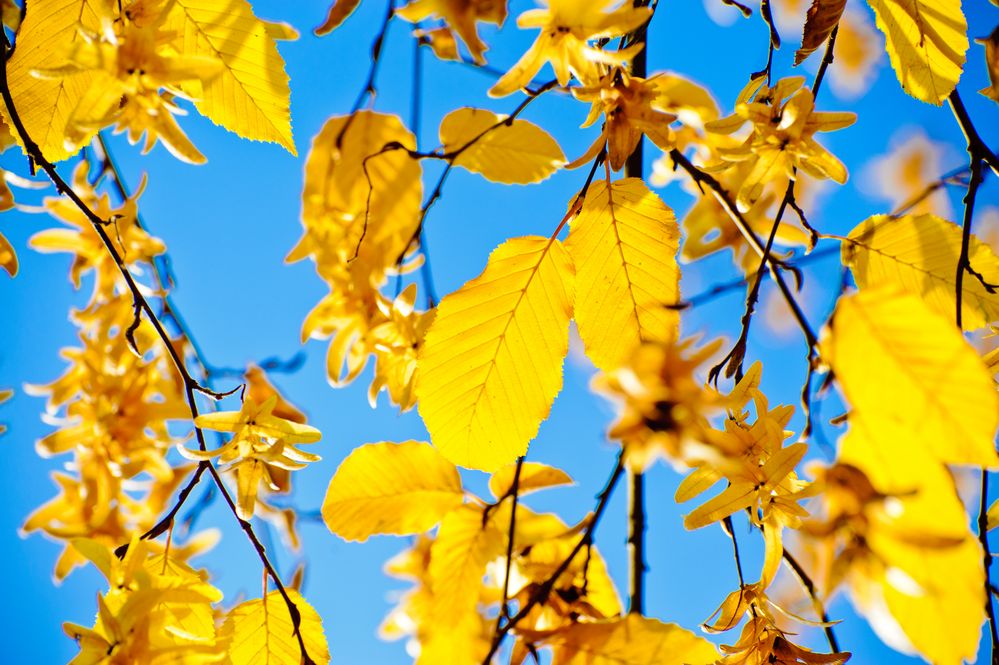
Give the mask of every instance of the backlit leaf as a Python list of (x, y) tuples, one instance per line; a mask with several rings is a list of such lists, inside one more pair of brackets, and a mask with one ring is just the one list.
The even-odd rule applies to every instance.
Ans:
[(488, 562), (504, 553), (504, 534), (496, 526), (493, 520), (483, 520), (482, 508), (467, 504), (448, 514), (443, 521), (431, 549), (429, 572), (434, 599), (433, 615), (436, 621), (454, 625), (475, 609)]
[[(279, 591), (273, 591), (263, 598), (245, 602), (232, 609), (228, 614), (219, 632), (218, 640), (227, 649), (232, 665), (300, 665), (302, 658), (300, 646), (293, 632), (293, 624), (286, 604)], [(288, 589), (288, 594), (301, 615), (300, 628), (309, 657), (319, 665), (325, 665), (331, 661), (320, 616), (316, 612), (296, 590)]]
[(801, 47), (796, 51), (794, 64), (798, 65), (805, 61), (813, 52), (824, 44), (832, 31), (838, 23), (846, 5), (846, 0), (813, 0), (808, 10), (804, 27)]
[[(842, 262), (851, 268), (857, 283), (862, 289), (873, 285), (894, 284), (919, 297), (926, 305), (943, 316), (953, 317), (955, 312), (956, 270), (961, 251), (962, 233), (958, 226), (930, 213), (895, 218), (885, 215), (872, 216), (853, 229), (842, 246)], [(962, 283), (962, 324), (965, 330), (978, 329), (999, 318), (999, 293), (990, 293), (975, 276), (966, 273)], [(969, 259), (972, 267), (990, 284), (999, 282), (999, 259), (990, 246), (972, 236), (969, 247)]]
[(448, 512), (461, 505), (463, 498), (461, 482), (456, 468), (428, 444), (414, 441), (400, 443), (377, 443), (364, 445), (356, 449), (343, 461), (331, 480), (322, 507), (323, 518), (329, 530), (345, 539), (362, 541), (375, 534), (409, 535), (427, 531), (440, 521)]
[(904, 91), (919, 100), (939, 106), (954, 89), (961, 75), (968, 46), (967, 25), (959, 0), (867, 0), (875, 13), (877, 26), (886, 38), (886, 46), (892, 66)]
[(326, 17), (322, 23), (314, 29), (315, 36), (322, 36), (331, 32), (341, 25), (354, 11), (360, 5), (360, 0), (333, 0)]
[[(573, 484), (572, 478), (563, 470), (541, 463), (524, 461), (517, 484), (518, 495), (522, 496), (537, 490), (552, 487)], [(516, 464), (502, 467), (492, 475), (489, 481), (489, 488), (494, 497), (498, 499), (506, 495), (511, 489), (514, 483)]]
[(470, 108), (462, 108), (449, 113), (443, 120), (440, 127), (440, 139), (446, 153), (456, 151), (468, 145), (454, 160), (454, 164), (481, 175), (491, 181), (512, 184), (529, 184), (546, 179), (566, 162), (564, 154), (554, 139), (541, 128), (526, 120), (514, 119), (511, 124), (503, 123), (504, 118), (486, 110)]
[[(35, 70), (50, 70), (66, 63), (66, 51), (80, 36), (80, 26), (94, 31), (99, 28), (98, 11), (93, 0), (34, 0), (17, 36), (17, 47), (7, 66), (8, 83), (15, 108), (29, 135), (38, 145), (45, 157), (53, 162), (63, 160), (75, 153), (78, 146), (67, 146), (64, 139), (71, 115), (96, 76), (90, 72), (79, 72), (66, 77), (40, 79), (31, 74)], [(7, 109), (2, 109), (8, 126), (12, 126)], [(11, 132), (19, 144), (20, 138), (16, 132)], [(83, 140), (96, 133), (95, 127)]]
[(185, 90), (194, 97), (197, 109), (215, 123), (245, 138), (277, 143), (293, 154), (297, 154), (292, 135), (290, 119), (290, 87), (283, 60), (265, 24), (254, 16), (251, 6), (246, 0), (175, 0), (166, 19), (166, 26), (178, 33), (178, 47), (184, 55), (218, 58), (224, 65), (219, 74), (200, 89)]
[(999, 462), (993, 442), (999, 415), (999, 401), (993, 380), (980, 357), (948, 319), (930, 310), (919, 297), (887, 287), (867, 290), (841, 298), (828, 328), (824, 331), (821, 349), (822, 358), (832, 367), (837, 381), (850, 405), (876, 437), (901, 427), (911, 432), (911, 438), (896, 443), (905, 449), (920, 448), (942, 462), (994, 467)]
[(719, 657), (717, 650), (709, 641), (679, 626), (632, 614), (623, 617), (601, 622), (571, 624), (568, 628), (558, 631), (545, 642), (554, 648), (553, 665), (707, 665), (716, 661)]
[(437, 448), (455, 464), (492, 472), (525, 452), (562, 385), (562, 361), (568, 349), (568, 324), (572, 309), (573, 273), (571, 258), (558, 240), (529, 236), (508, 240), (491, 253), (485, 272), (442, 300), (419, 357), (417, 388), (419, 410)]
[(679, 232), (674, 213), (638, 178), (629, 178), (612, 183), (609, 189), (604, 181), (595, 181), (588, 190), (580, 215), (572, 221), (566, 247), (574, 261), (577, 277), (577, 296), (574, 316), (587, 353), (596, 366), (606, 371), (614, 369), (627, 360), (640, 342), (665, 341), (677, 336), (679, 319), (678, 313), (665, 307), (679, 301), (679, 269), (676, 261), (679, 239)]

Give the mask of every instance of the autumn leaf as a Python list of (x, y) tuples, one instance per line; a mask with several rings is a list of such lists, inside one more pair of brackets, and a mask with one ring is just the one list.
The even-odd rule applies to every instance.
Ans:
[(420, 413), (430, 433), (433, 444), (453, 463), (492, 472), (525, 452), (562, 385), (561, 365), (568, 348), (568, 324), (572, 309), (573, 271), (571, 258), (558, 240), (534, 236), (510, 239), (491, 253), (485, 272), (442, 300), (418, 361), (417, 393)]
[(980, 93), (994, 101), (999, 102), (999, 47), (999, 26), (997, 26), (988, 37), (975, 40), (984, 47), (986, 67), (989, 79), (989, 85), (981, 90)]
[(826, 42), (829, 36), (838, 23), (846, 5), (846, 0), (813, 0), (808, 10), (804, 27), (801, 47), (796, 51), (794, 65), (799, 65), (807, 59), (812, 53)]
[(595, 181), (587, 192), (580, 215), (572, 221), (566, 247), (575, 264), (577, 297), (574, 316), (588, 356), (596, 366), (606, 371), (612, 370), (627, 360), (641, 342), (666, 341), (678, 335), (679, 314), (667, 307), (679, 302), (679, 270), (676, 259), (679, 241), (679, 232), (674, 213), (639, 179), (629, 178), (614, 182), (608, 187), (604, 181)]
[(510, 120), (486, 110), (463, 107), (450, 113), (441, 121), (440, 138), (445, 153), (458, 153), (452, 162), (491, 181), (512, 184), (528, 184), (542, 181), (559, 169), (565, 162), (565, 155), (552, 137), (537, 125), (521, 119)]
[(628, 614), (622, 617), (600, 622), (578, 623), (556, 632), (544, 643), (554, 648), (553, 665), (708, 665), (715, 662), (719, 657), (717, 650), (709, 641), (679, 626), (634, 614)]
[[(279, 591), (272, 591), (263, 598), (247, 601), (229, 611), (219, 631), (218, 640), (226, 648), (232, 665), (256, 665), (264, 662), (270, 665), (300, 665), (302, 658), (301, 650), (286, 603)], [(288, 588), (287, 593), (301, 616), (300, 629), (309, 658), (319, 665), (327, 665), (331, 660), (320, 616), (316, 612), (297, 591)]]
[[(573, 484), (572, 478), (565, 471), (542, 463), (524, 461), (517, 482), (517, 492), (520, 497), (541, 489)], [(501, 499), (513, 490), (514, 480), (516, 473), (516, 463), (501, 468), (490, 477), (489, 484), (490, 491), (496, 499)]]
[[(35, 0), (17, 35), (17, 46), (7, 66), (8, 84), (15, 108), (28, 133), (46, 158), (54, 162), (63, 160), (75, 153), (78, 146), (66, 145), (65, 138), (71, 115), (95, 78), (92, 72), (83, 72), (57, 79), (40, 79), (33, 75), (33, 71), (53, 69), (65, 63), (68, 48), (81, 38), (80, 27), (96, 31), (99, 27), (100, 5), (92, 0)], [(3, 107), (4, 118), (8, 126), (12, 126), (9, 111)], [(97, 132), (98, 128), (94, 128), (82, 139), (83, 143)], [(15, 132), (14, 137), (20, 145), (21, 137)]]
[(431, 547), (429, 572), (434, 601), (432, 612), (433, 620), (447, 625), (458, 623), (475, 609), (487, 564), (502, 553), (505, 541), (503, 534), (496, 526), (493, 520), (484, 520), (482, 508), (467, 504), (451, 512), (442, 521), (436, 539)]
[(0, 265), (8, 274), (12, 278), (17, 275), (19, 266), (16, 253), (10, 241), (2, 234), (0, 234)]
[(323, 36), (330, 33), (341, 25), (354, 11), (360, 5), (360, 0), (334, 0), (328, 10), (327, 15), (323, 22), (318, 26), (313, 31), (316, 36)]
[[(842, 245), (842, 264), (849, 266), (860, 289), (892, 283), (921, 298), (924, 303), (937, 313), (947, 317), (955, 315), (956, 269), (961, 255), (962, 233), (959, 226), (931, 214), (896, 217), (877, 215), (866, 220), (852, 230)], [(965, 330), (975, 330), (999, 318), (999, 294), (990, 292), (973, 274), (966, 274), (962, 284), (962, 324)], [(972, 267), (989, 284), (999, 283), (999, 260), (992, 248), (971, 235), (968, 256)]]
[(991, 467), (999, 464), (994, 444), (999, 408), (999, 401), (993, 380), (980, 357), (948, 319), (932, 311), (919, 297), (888, 287), (865, 290), (840, 299), (830, 324), (823, 334), (821, 356), (831, 367), (850, 406), (874, 433), (895, 431), (901, 425), (912, 436), (904, 438), (885, 436), (878, 439), (898, 447), (898, 454), (905, 456), (913, 448), (925, 450), (941, 462)]
[(284, 69), (284, 62), (265, 24), (254, 16), (251, 6), (246, 0), (175, 0), (166, 18), (166, 27), (176, 31), (179, 41), (177, 47), (185, 55), (218, 58), (224, 64), (219, 74), (202, 87), (191, 88), (182, 86), (195, 100), (195, 107), (213, 122), (247, 139), (277, 143), (293, 154), (297, 154), (291, 130), (289, 79)]
[(959, 2), (951, 0), (867, 0), (876, 15), (876, 25), (886, 38), (886, 46), (892, 66), (904, 91), (916, 99), (939, 106), (954, 89), (961, 75), (968, 47), (967, 24)]
[(463, 498), (461, 481), (456, 468), (427, 443), (407, 441), (400, 443), (381, 443), (367, 444), (356, 449), (343, 461), (331, 480), (322, 507), (323, 518), (330, 531), (347, 540), (362, 541), (375, 534), (411, 535), (429, 530), (451, 511), (461, 505)]

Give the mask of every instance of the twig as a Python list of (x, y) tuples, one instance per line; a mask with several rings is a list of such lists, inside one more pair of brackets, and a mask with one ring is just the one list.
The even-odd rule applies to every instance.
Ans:
[(481, 665), (489, 665), (506, 635), (512, 630), (540, 603), (545, 601), (560, 577), (566, 571), (580, 551), (592, 544), (593, 534), (608, 505), (610, 497), (624, 472), (623, 448), (617, 459), (616, 463), (604, 487), (598, 495), (596, 506), (582, 536), (567, 556), (544, 582), (539, 585), (515, 615), (502, 625), (494, 637), (491, 646)]
[[(0, 94), (7, 109), (9, 118), (23, 145), (26, 153), (30, 155), (34, 163), (42, 168), (56, 187), (57, 191), (69, 198), (91, 223), (122, 276), (138, 309), (145, 313), (168, 353), (183, 383), (192, 420), (199, 414), (194, 391), (202, 388), (191, 375), (163, 326), (139, 288), (104, 227), (108, 223), (96, 214), (58, 173), (53, 164), (47, 160), (27, 131), (20, 117), (10, 91), (7, 75), (8, 47), (7, 36), (3, 33), (0, 45)], [(269, 572), (287, 604), (304, 662), (308, 664), (315, 663), (308, 655), (300, 629), (301, 616), (270, 563), (264, 550), (248, 522), (239, 518), (236, 507), (215, 467), (208, 461), (201, 463), (195, 476), (199, 479), (204, 469), (208, 470), (233, 513), (256, 550), (265, 568)], [(202, 430), (195, 425), (194, 430), (201, 450), (207, 449)], [(191, 491), (186, 487), (185, 498)]]
[[(955, 318), (958, 328), (962, 331), (962, 301), (964, 272), (976, 274), (971, 267), (969, 253), (975, 202), (978, 189), (984, 178), (983, 163), (989, 163), (995, 169), (995, 156), (980, 137), (956, 89), (949, 96), (950, 104), (956, 119), (966, 139), (970, 162), (970, 178), (964, 202), (965, 207), (962, 228), (962, 240), (960, 256), (956, 269), (955, 296)], [(980, 483), (980, 501), (978, 517), (978, 538), (981, 545), (985, 580), (985, 603), (991, 641), (990, 650), (990, 660), (994, 665), (999, 659), (999, 630), (992, 598), (989, 591), (991, 566), (993, 558), (988, 544), (988, 468), (982, 468)]]
[(517, 459), (513, 482), (507, 493), (512, 501), (507, 539), (506, 560), (500, 609), (497, 619), (494, 632), (498, 633), (502, 621), (509, 618), (508, 600), (509, 596), (509, 585), (512, 566), (513, 551), (516, 529), (516, 514), (519, 495), (519, 488), (520, 478), (525, 457), (521, 455)]
[(832, 654), (840, 651), (838, 643), (832, 627), (829, 623), (829, 619), (822, 601), (819, 597), (815, 586), (809, 575), (790, 552), (785, 547), (781, 555), (811, 599), (814, 610), (823, 624), (823, 629)]

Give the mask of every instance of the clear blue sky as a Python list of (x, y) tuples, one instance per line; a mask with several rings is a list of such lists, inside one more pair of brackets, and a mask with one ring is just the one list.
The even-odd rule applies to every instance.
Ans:
[[(153, 232), (166, 241), (179, 282), (175, 298), (212, 364), (235, 367), (271, 355), (291, 356), (298, 351), (300, 322), (326, 289), (308, 262), (285, 267), (283, 258), (298, 238), (303, 162), (311, 139), (328, 116), (347, 112), (368, 71), (370, 42), (386, 5), (380, 0), (365, 0), (355, 16), (333, 35), (317, 40), (309, 31), (324, 16), (325, 2), (254, 1), (259, 16), (290, 22), (302, 32), (300, 41), (281, 44), (292, 84), (292, 112), (298, 159), (275, 146), (243, 141), (193, 114), (181, 124), (210, 161), (206, 167), (183, 165), (158, 147), (147, 157), (117, 138), (113, 149), (133, 184), (142, 170), (151, 178), (140, 207)], [(76, 294), (67, 280), (68, 256), (37, 254), (26, 248), (27, 238), (54, 223), (44, 216), (13, 212), (0, 217), (0, 229), (17, 247), (23, 269), (14, 281), (0, 274), (0, 387), (14, 386), (19, 392), (0, 412), (11, 431), (2, 438), (0, 546), (6, 600), (0, 607), (8, 631), (3, 662), (65, 663), (77, 650), (60, 628), (63, 621), (91, 624), (104, 582), (93, 570), (79, 570), (58, 588), (50, 580), (58, 546), (37, 535), (22, 540), (16, 531), (28, 513), (55, 494), (47, 475), (66, 459), (41, 460), (33, 442), (51, 430), (39, 420), (44, 401), (20, 393), (24, 383), (47, 383), (65, 369), (57, 350), (76, 341), (66, 311), (85, 302), (89, 287)], [(490, 250), (510, 236), (551, 232), (582, 179), (576, 171), (530, 187), (506, 187), (457, 171), (427, 223), (437, 291), (447, 294), (481, 271)], [(323, 617), (335, 663), (410, 663), (401, 643), (380, 643), (374, 631), (391, 604), (388, 595), (406, 585), (382, 576), (382, 563), (406, 545), (404, 538), (376, 538), (363, 545), (343, 543), (317, 522), (301, 527), (310, 564), (305, 594)], [(930, 138), (954, 146), (944, 169), (962, 165), (964, 143), (949, 110), (918, 103), (901, 92), (885, 56), (881, 59), (877, 84), (860, 100), (841, 100), (824, 89), (819, 105), (821, 109), (858, 111), (859, 123), (824, 140), (852, 169), (848, 186), (829, 189), (809, 218), (824, 232), (844, 233), (870, 214), (887, 211), (888, 204), (857, 192), (868, 157), (886, 152), (897, 131), (919, 126)], [(648, 613), (695, 629), (737, 585), (727, 540), (717, 527), (687, 534), (671, 498), (679, 476), (660, 464), (649, 473)], [(339, 460), (363, 442), (426, 438), (416, 412), (401, 415), (387, 405), (370, 411), (365, 396), (368, 373), (349, 389), (333, 390), (325, 383), (324, 342), (306, 344), (307, 362), (298, 373), (275, 380), (325, 434), (319, 450), (324, 460), (297, 474), (296, 505), (316, 509)], [(649, 35), (649, 69), (673, 69), (706, 84), (727, 111), (749, 72), (765, 63), (765, 28), (758, 16), (722, 29), (709, 19), (700, 2), (662, 0)], [(617, 448), (603, 437), (613, 413), (587, 389), (592, 367), (569, 358), (563, 390), (529, 457), (565, 468), (578, 481), (575, 487), (542, 493), (527, 503), (575, 521), (588, 511), (611, 466)], [(518, 99), (488, 100), (491, 77), (460, 65), (437, 62), (426, 52), (422, 147), (435, 147), (438, 120), (449, 110), (468, 105), (510, 112)], [(208, 567), (228, 600), (259, 593), (259, 563), (227, 513), (215, 506), (200, 522), (224, 530), (223, 544), (199, 563)], [(803, 370), (804, 342), (769, 330), (758, 320), (748, 356), (765, 360), (764, 387), (773, 402), (796, 403)], [(390, 28), (375, 107), (408, 118), (413, 48), (406, 23)], [(598, 129), (578, 130), (587, 108), (563, 96), (551, 95), (533, 104), (525, 115), (554, 134), (571, 157), (583, 152)], [(843, 598), (836, 599), (829, 613), (845, 620), (837, 629), (841, 644), (861, 663), (914, 663), (884, 647)], [(999, 146), (999, 110), (975, 92), (986, 84), (982, 47), (973, 45), (960, 91), (989, 144)], [(735, 336), (743, 296), (738, 291), (684, 315), (684, 333)], [(596, 535), (614, 576), (625, 587), (623, 486)], [(834, 257), (809, 269), (807, 313), (816, 327), (829, 310), (840, 279)], [(509, 67), (534, 37), (508, 22), (500, 41), (492, 28), (483, 29), (493, 66)], [(686, 296), (737, 274), (726, 255), (685, 269), (683, 288)], [(967, 1), (972, 37), (987, 35), (999, 20), (999, 10), (980, 0)], [(785, 47), (776, 54), (775, 74), (788, 75), (798, 32), (785, 29)], [(691, 200), (676, 184), (659, 192), (680, 214)], [(761, 542), (743, 530), (749, 570), (758, 569)], [(980, 192), (981, 206), (999, 205), (999, 187), (992, 178)], [(24, 160), (11, 150), (0, 159), (3, 168), (25, 173)], [(297, 562), (283, 551), (274, 557), (286, 576)], [(484, 475), (467, 473), (471, 487), (484, 490)], [(531, 5), (513, 0), (512, 17)], [(834, 400), (824, 409), (827, 415), (838, 413)], [(659, 155), (647, 149), (647, 163)]]

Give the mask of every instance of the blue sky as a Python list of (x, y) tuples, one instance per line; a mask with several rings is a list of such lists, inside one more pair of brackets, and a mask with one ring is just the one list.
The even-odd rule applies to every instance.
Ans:
[[(201, 168), (182, 164), (158, 147), (145, 157), (118, 137), (111, 145), (133, 184), (141, 171), (150, 176), (140, 209), (153, 232), (166, 241), (179, 282), (174, 298), (213, 365), (237, 366), (269, 356), (296, 354), (302, 318), (326, 291), (308, 261), (286, 267), (282, 260), (298, 238), (303, 162), (311, 139), (330, 115), (347, 113), (368, 71), (370, 43), (386, 5), (367, 0), (342, 28), (321, 40), (309, 32), (324, 16), (323, 2), (254, 1), (259, 16), (291, 23), (302, 32), (301, 40), (280, 45), (291, 79), (296, 158), (275, 146), (244, 141), (192, 113), (181, 124), (210, 162)], [(42, 460), (34, 452), (34, 441), (51, 430), (40, 419), (44, 401), (21, 393), (24, 383), (47, 383), (64, 371), (57, 350), (76, 341), (66, 311), (85, 302), (90, 286), (74, 293), (68, 279), (68, 256), (35, 254), (25, 246), (30, 235), (54, 224), (43, 216), (10, 211), (0, 218), (0, 229), (17, 247), (23, 268), (15, 281), (0, 275), (0, 386), (14, 386), (19, 393), (0, 409), (0, 418), (11, 429), (2, 439), (0, 545), (6, 595), (0, 614), (17, 631), (4, 645), (5, 662), (65, 662), (77, 646), (61, 632), (61, 621), (90, 624), (104, 580), (92, 570), (79, 570), (58, 588), (50, 580), (58, 546), (37, 535), (24, 539), (16, 531), (28, 513), (55, 493), (47, 475), (65, 460)], [(507, 188), (457, 170), (427, 222), (436, 290), (447, 294), (480, 272), (491, 249), (510, 236), (551, 233), (584, 176), (578, 172), (559, 174), (539, 185)], [(390, 594), (406, 586), (381, 575), (381, 564), (406, 545), (405, 539), (382, 537), (361, 545), (342, 542), (317, 522), (302, 525), (309, 565), (305, 594), (322, 616), (336, 663), (408, 663), (402, 644), (379, 642), (374, 631), (390, 606)], [(858, 111), (858, 123), (823, 140), (851, 168), (851, 183), (828, 189), (809, 219), (824, 232), (842, 233), (890, 205), (861, 192), (869, 157), (885, 153), (898, 135), (917, 127), (933, 140), (953, 146), (944, 170), (962, 165), (963, 141), (949, 110), (916, 102), (903, 94), (884, 56), (874, 86), (861, 99), (840, 99), (824, 89), (820, 109)], [(680, 476), (660, 464), (649, 474), (648, 613), (695, 629), (737, 584), (727, 539), (717, 527), (686, 533), (672, 495)], [(367, 373), (348, 389), (332, 390), (325, 381), (325, 343), (309, 342), (302, 370), (275, 380), (323, 432), (322, 461), (297, 474), (296, 506), (317, 509), (338, 462), (363, 442), (427, 437), (416, 412), (401, 414), (384, 403), (372, 411), (366, 401)], [(661, 2), (649, 36), (649, 70), (674, 69), (706, 85), (727, 111), (749, 73), (765, 63), (766, 28), (758, 16), (719, 28), (698, 2)], [(587, 388), (593, 369), (573, 355), (565, 366), (565, 387), (531, 449), (530, 458), (563, 467), (578, 481), (574, 487), (540, 493), (527, 503), (575, 521), (589, 510), (613, 463), (616, 447), (603, 436), (613, 411)], [(490, 100), (484, 95), (494, 79), (469, 67), (436, 61), (426, 52), (420, 147), (434, 148), (439, 118), (462, 105), (510, 112), (519, 99)], [(223, 530), (223, 543), (203, 560), (229, 601), (259, 592), (259, 564), (227, 512), (215, 505), (200, 522)], [(768, 330), (760, 318), (753, 330), (748, 357), (765, 361), (764, 388), (773, 402), (796, 403), (805, 349), (801, 337)], [(391, 27), (379, 76), (376, 109), (409, 117), (413, 44), (401, 20)], [(532, 104), (524, 116), (552, 132), (570, 157), (583, 153), (599, 128), (579, 131), (587, 107), (565, 96), (549, 95)], [(841, 597), (830, 608), (841, 644), (861, 663), (915, 663), (885, 648)], [(999, 146), (999, 108), (974, 92), (987, 84), (981, 46), (972, 45), (960, 91), (987, 142)], [(683, 315), (684, 333), (734, 338), (744, 296), (738, 291)], [(620, 588), (626, 579), (624, 487), (620, 488), (596, 537)], [(841, 279), (835, 257), (809, 267), (806, 312), (816, 327), (829, 310)], [(500, 39), (493, 28), (484, 28), (491, 64), (503, 69), (515, 61), (534, 37), (509, 21)], [(684, 268), (683, 292), (687, 296), (738, 274), (726, 255)], [(999, 10), (980, 0), (966, 2), (972, 37), (987, 35), (999, 19)], [(789, 75), (798, 32), (785, 29), (785, 47), (776, 54), (775, 75)], [(690, 197), (675, 184), (658, 192), (681, 215)], [(761, 542), (742, 529), (749, 571), (759, 567)], [(999, 186), (990, 178), (979, 195), (982, 208), (999, 205)], [(25, 173), (24, 160), (11, 150), (0, 158), (3, 168)], [(280, 549), (275, 561), (287, 576), (298, 561)], [(485, 491), (484, 475), (467, 473), (471, 488)], [(532, 5), (513, 0), (511, 17)], [(823, 413), (834, 415), (839, 407), (832, 398)], [(646, 149), (647, 167), (659, 151)], [(960, 210), (958, 191), (951, 204)]]

